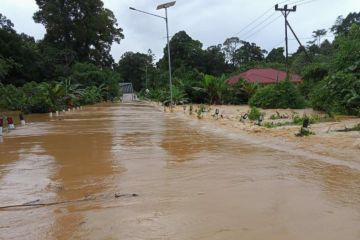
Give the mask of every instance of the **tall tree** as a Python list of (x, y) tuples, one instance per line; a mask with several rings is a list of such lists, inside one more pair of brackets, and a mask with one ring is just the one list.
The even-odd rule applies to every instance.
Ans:
[(138, 91), (145, 87), (146, 81), (146, 67), (150, 73), (153, 67), (152, 60), (152, 55), (147, 54), (130, 52), (125, 52), (121, 58), (116, 69), (121, 75), (124, 81), (132, 83), (135, 90)]
[(203, 68), (201, 69), (204, 73), (216, 76), (220, 76), (225, 73), (229, 70), (229, 67), (227, 63), (226, 64), (225, 54), (222, 50), (222, 45), (220, 44), (216, 46), (211, 46), (206, 49), (203, 54)]
[(335, 33), (337, 35), (346, 35), (349, 33), (350, 29), (353, 24), (357, 24), (360, 25), (360, 12), (356, 13), (357, 12), (352, 12), (354, 13), (350, 13), (346, 18), (343, 18), (343, 16), (339, 16), (336, 21), (334, 25), (332, 26), (331, 31)]
[(272, 63), (283, 63), (285, 62), (284, 49), (283, 47), (278, 47), (280, 48), (275, 48), (270, 51), (266, 58), (266, 61)]
[(223, 44), (223, 50), (225, 53), (226, 58), (227, 62), (235, 66), (235, 54), (237, 50), (241, 43), (239, 38), (237, 37), (229, 37), (231, 38), (227, 38)]
[(0, 69), (1, 73), (0, 79), (4, 84), (11, 83), (18, 86), (23, 84), (28, 81), (41, 81), (43, 77), (41, 70), (41, 57), (40, 52), (34, 38), (31, 37), (25, 34), (18, 34), (13, 28), (13, 23), (1, 14), (0, 15)]
[(6, 16), (5, 16), (0, 13), (0, 28), (7, 31), (11, 31), (14, 32), (13, 28), (14, 26), (14, 24), (10, 21), (12, 20), (7, 19)]
[[(170, 43), (170, 47), (172, 66), (174, 70), (183, 66), (187, 67), (198, 68), (202, 65), (202, 44), (200, 41), (192, 39), (185, 31), (180, 31), (174, 35), (171, 39)], [(167, 45), (164, 49), (164, 55), (162, 59), (158, 63), (161, 68), (167, 70), (168, 66), (168, 55), (167, 50), (168, 52)]]
[(118, 27), (117, 21), (112, 11), (105, 8), (101, 0), (36, 0), (39, 10), (34, 15), (34, 19), (36, 23), (40, 23), (44, 25), (46, 29), (45, 42), (52, 44), (60, 49), (69, 49), (77, 53), (77, 56), (80, 61), (90, 61), (98, 65), (108, 66), (113, 63), (113, 59), (110, 54), (111, 46), (113, 42), (119, 43), (124, 37), (122, 33), (122, 29)]
[(320, 48), (321, 43), (321, 39), (327, 34), (327, 30), (325, 29), (319, 29), (314, 31), (313, 32), (312, 38), (313, 37), (314, 39), (308, 43), (313, 44), (317, 42), (317, 44)]
[(243, 65), (247, 65), (258, 62), (264, 60), (264, 54), (267, 54), (266, 50), (261, 49), (261, 48), (254, 43), (250, 43), (245, 41), (241, 41), (239, 42), (243, 45), (240, 48), (235, 51), (235, 57), (234, 61), (237, 66)]

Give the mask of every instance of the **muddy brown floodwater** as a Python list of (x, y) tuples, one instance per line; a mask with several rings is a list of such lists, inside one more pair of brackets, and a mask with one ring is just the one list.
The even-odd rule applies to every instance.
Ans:
[[(87, 199), (86, 201), (39, 207), (0, 209), (0, 239), (107, 239), (174, 239), (189, 240), (193, 239), (310, 240), (360, 240), (360, 170), (339, 164), (335, 165), (304, 156), (292, 155), (286, 151), (248, 142), (243, 138), (237, 139), (210, 128), (201, 128), (199, 122), (181, 119), (174, 114), (165, 114), (150, 106), (143, 104), (103, 104), (72, 113), (60, 118), (49, 119), (47, 115), (35, 115), (30, 117), (30, 125), (16, 130), (5, 136), (0, 144), (0, 206), (22, 204), (30, 202), (48, 203)], [(118, 198), (114, 197), (114, 193), (125, 194)]]

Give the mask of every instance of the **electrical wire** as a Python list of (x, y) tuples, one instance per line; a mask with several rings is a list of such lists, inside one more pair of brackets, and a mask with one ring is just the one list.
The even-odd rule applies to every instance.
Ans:
[[(260, 15), (260, 16), (256, 18), (248, 24), (245, 26), (238, 32), (234, 34), (233, 35), (233, 36), (237, 36), (244, 31), (257, 22), (265, 16), (272, 10), (273, 10), (273, 6), (271, 6), (271, 7), (261, 14)], [(283, 1), (277, 4), (283, 4), (288, 2), (292, 0), (285, 0), (287, 1)], [(307, 1), (305, 0), (300, 0), (303, 1)]]
[(251, 29), (247, 31), (242, 35), (245, 36), (249, 35), (250, 32), (250, 35), (252, 31), (253, 31), (262, 25), (274, 16), (276, 15), (276, 12), (275, 12), (269, 16), (258, 24)]
[(308, 0), (310, 1), (306, 1), (302, 3), (298, 4), (298, 6), (300, 6), (308, 4), (319, 0)]
[[(242, 38), (248, 39), (250, 37), (254, 35), (260, 30), (264, 29), (264, 27), (257, 29), (259, 27), (264, 24), (273, 17), (276, 13), (274, 13), (272, 14), (263, 20), (255, 26), (248, 30), (244, 33)], [(239, 33), (241, 33), (259, 21), (264, 17), (272, 10), (273, 10), (273, 6), (272, 6), (258, 17), (243, 28), (238, 32), (234, 35), (237, 36), (241, 34)], [(306, 2), (317, 1), (315, 0), (310, 0), (312, 1), (306, 0), (298, 0), (291, 2), (290, 1), (292, 0), (288, 0), (277, 3), (279, 4), (283, 4), (289, 2), (290, 5), (299, 3)], [(272, 23), (277, 20), (273, 19), (275, 20), (269, 22), (266, 26), (270, 25)]]
[(260, 28), (256, 31), (249, 35), (245, 38), (243, 39), (248, 40), (249, 40), (249, 38), (255, 35), (265, 28), (267, 27), (282, 17), (282, 15), (280, 15), (274, 19), (270, 22), (264, 26)]

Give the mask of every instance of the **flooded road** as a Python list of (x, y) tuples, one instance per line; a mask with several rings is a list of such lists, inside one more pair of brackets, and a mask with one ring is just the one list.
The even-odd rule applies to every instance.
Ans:
[(0, 206), (14, 205), (32, 202), (39, 203), (64, 203), (56, 205), (28, 208), (0, 209), (0, 239), (143, 239), (212, 239), (321, 240), (356, 240), (360, 239), (360, 170), (340, 165), (335, 165), (311, 158), (291, 155), (285, 151), (276, 150), (241, 140), (200, 128), (197, 122), (188, 122), (171, 114), (165, 114), (150, 106), (143, 104), (110, 105), (105, 104), (92, 107), (57, 118), (50, 119), (45, 115), (30, 116), (30, 125), (6, 135), (0, 144)]

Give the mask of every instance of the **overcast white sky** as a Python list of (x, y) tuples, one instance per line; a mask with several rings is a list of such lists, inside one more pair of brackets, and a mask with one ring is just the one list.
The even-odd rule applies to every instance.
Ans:
[[(268, 50), (284, 45), (284, 20), (280, 13), (270, 9), (273, 5), (284, 0), (178, 0), (175, 6), (169, 9), (170, 36), (179, 31), (184, 30), (194, 39), (200, 40), (205, 47), (222, 43), (227, 38), (233, 36), (239, 31), (238, 38), (253, 42)], [(165, 12), (155, 10), (157, 5), (169, 0), (103, 0), (105, 7), (111, 9), (117, 17), (119, 24), (124, 30), (125, 38), (120, 45), (114, 45), (112, 51), (113, 56), (117, 62), (125, 51), (144, 52), (151, 48), (157, 58), (161, 58), (163, 49), (166, 43), (166, 28), (163, 20), (129, 10), (129, 6), (161, 15)], [(289, 21), (300, 39), (311, 37), (313, 30), (331, 27), (339, 15), (346, 15), (351, 12), (360, 12), (360, 0), (291, 0), (286, 3), (299, 2), (297, 12), (290, 14)], [(0, 0), (0, 12), (9, 18), (15, 25), (15, 29), (19, 32), (23, 32), (38, 39), (42, 38), (45, 31), (42, 25), (33, 23), (32, 15), (38, 9), (35, 0)], [(270, 10), (261, 19), (241, 32), (241, 30), (254, 20), (267, 11)], [(290, 34), (290, 50), (295, 51), (298, 46)], [(300, 40), (305, 44), (309, 39)]]

